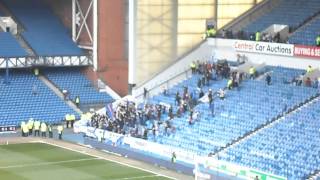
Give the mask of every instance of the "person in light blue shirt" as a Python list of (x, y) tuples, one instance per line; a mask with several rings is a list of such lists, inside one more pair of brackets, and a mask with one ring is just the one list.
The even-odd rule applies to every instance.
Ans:
[(318, 88), (319, 84), (318, 78), (315, 78), (313, 82), (313, 88), (316, 88), (314, 89)]

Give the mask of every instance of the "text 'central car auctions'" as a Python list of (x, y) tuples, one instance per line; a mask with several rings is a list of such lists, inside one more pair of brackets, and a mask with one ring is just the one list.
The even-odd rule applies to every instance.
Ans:
[(290, 44), (270, 43), (265, 42), (245, 41), (235, 41), (234, 44), (234, 49), (237, 51), (249, 52), (256, 53), (260, 53), (273, 55), (292, 56), (294, 55), (294, 46)]

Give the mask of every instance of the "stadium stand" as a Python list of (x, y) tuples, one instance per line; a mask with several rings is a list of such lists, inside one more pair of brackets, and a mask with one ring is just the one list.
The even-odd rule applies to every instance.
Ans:
[(253, 33), (264, 30), (273, 24), (281, 24), (288, 25), (291, 29), (295, 29), (305, 22), (307, 19), (319, 12), (320, 1), (316, 0), (307, 0), (309, 1), (299, 0), (294, 1), (288, 0), (281, 0), (278, 6), (273, 9), (269, 12), (265, 14), (260, 17), (243, 29), (244, 32)]
[(67, 32), (67, 30), (60, 21), (58, 17), (55, 16), (48, 5), (46, 5), (44, 1), (40, 0), (31, 0), (27, 1), (15, 0), (1, 0), (13, 13), (22, 24), (25, 30), (22, 35), (36, 53), (37, 55), (42, 56), (80, 55), (82, 55), (82, 51), (77, 46), (71, 39)]
[(105, 93), (99, 93), (90, 80), (86, 78), (84, 74), (82, 73), (81, 72), (81, 68), (56, 68), (52, 69), (47, 69), (43, 71), (44, 75), (54, 84), (62, 91), (63, 89), (68, 90), (69, 94), (69, 97), (74, 100), (76, 96), (79, 96), (81, 100), (81, 105), (99, 104), (103, 104), (104, 105), (113, 101), (112, 97)]
[(318, 118), (320, 114), (319, 107), (320, 109), (320, 103), (318, 99), (313, 103), (295, 113), (289, 115), (279, 122), (270, 127), (259, 132), (245, 141), (227, 150), (226, 153), (220, 153), (219, 157), (224, 160), (229, 161), (248, 167), (253, 167), (259, 170), (270, 172), (277, 175), (280, 175), (289, 179), (307, 179), (309, 175), (320, 169), (320, 162), (319, 155), (320, 151), (319, 140), (320, 137), (319, 132), (320, 127)]
[(306, 25), (296, 31), (290, 36), (289, 41), (291, 43), (296, 44), (311, 45), (315, 45), (316, 43), (316, 38), (320, 33), (320, 16), (318, 16)]
[(30, 118), (51, 123), (60, 123), (64, 118), (66, 113), (76, 114), (74, 115), (78, 114), (74, 111), (57, 96), (44, 84), (35, 76), (31, 73), (26, 70), (10, 70), (10, 84), (3, 84), (5, 72), (1, 71), (0, 74), (0, 120), (1, 118), (0, 125), (20, 125), (20, 121), (26, 121)]
[[(213, 117), (207, 101), (199, 101), (194, 108), (194, 121), (190, 125), (189, 120), (190, 112), (186, 111), (179, 116), (176, 112), (178, 108), (175, 102), (175, 96), (176, 92), (182, 93), (186, 86), (191, 96), (198, 100), (199, 90), (196, 84), (203, 75), (193, 74), (190, 78), (179, 83), (163, 93), (147, 98), (137, 109), (139, 120), (133, 122), (129, 119), (124, 127), (124, 131), (112, 128), (107, 124), (114, 123), (108, 120), (106, 124), (101, 125), (101, 118), (104, 122), (107, 117), (96, 115), (91, 120), (91, 126), (98, 128), (105, 128), (109, 131), (127, 134), (133, 137), (145, 138), (149, 141), (165, 145), (169, 149), (179, 149), (191, 154), (203, 157), (213, 156), (224, 162), (231, 163), (263, 172), (291, 179), (306, 179), (319, 172), (319, 164), (320, 160), (318, 155), (320, 148), (318, 141), (313, 139), (318, 137), (320, 128), (316, 119), (319, 115), (320, 103), (318, 89), (294, 84), (293, 80), (305, 74), (305, 70), (268, 66), (259, 71), (260, 76), (254, 80), (245, 78), (238, 89), (227, 90), (226, 96), (224, 100), (218, 98), (214, 99), (215, 112)], [(204, 93), (210, 90), (215, 91), (226, 86), (227, 82), (224, 78), (219, 77), (203, 88)], [(173, 105), (174, 118), (169, 120), (168, 110), (162, 111), (160, 121), (156, 116), (159, 104), (167, 107)], [(264, 78), (267, 74), (271, 75), (272, 83), (267, 85)], [(166, 159), (160, 154), (156, 154), (157, 158)], [(119, 146), (128, 147), (126, 143)], [(144, 136), (139, 135), (143, 130)], [(149, 110), (153, 111), (149, 117)], [(125, 105), (119, 105), (126, 109)], [(169, 121), (170, 127), (166, 126)]]
[[(173, 126), (176, 127), (176, 132), (168, 135), (161, 126), (158, 134), (155, 139), (153, 134), (149, 132), (149, 140), (175, 147), (179, 147), (199, 155), (207, 155), (210, 153), (214, 153), (241, 137), (270, 122), (282, 114), (289, 109), (299, 105), (311, 97), (315, 96), (317, 92), (316, 89), (299, 86), (287, 85), (283, 83), (283, 78), (290, 79), (304, 71), (278, 67), (272, 67), (272, 76), (275, 80), (272, 86), (267, 86), (264, 81), (248, 80), (244, 81), (239, 91), (235, 90), (228, 91), (227, 95), (225, 100), (214, 100), (215, 112), (215, 117), (212, 116), (207, 103), (200, 103), (195, 108), (195, 112), (199, 112), (199, 121), (196, 121), (194, 125), (188, 125), (189, 114), (184, 114), (181, 118), (177, 117), (173, 119)], [(196, 88), (195, 83), (198, 78), (196, 75), (171, 89), (170, 88), (169, 92), (180, 90), (185, 86), (189, 87), (192, 93)], [(151, 98), (150, 102), (155, 103), (161, 103), (174, 104), (174, 97), (164, 97), (162, 95)], [(226, 80), (220, 80), (215, 82), (209, 87), (215, 91), (226, 86)], [(148, 129), (152, 128), (153, 121), (147, 123)]]
[[(320, 109), (319, 79), (313, 78), (317, 87), (309, 87), (294, 82), (305, 74), (305, 70), (271, 66), (265, 66), (268, 62), (259, 65), (258, 76), (251, 79), (251, 63), (246, 70), (238, 68), (238, 62), (233, 66), (227, 63), (229, 68), (226, 74), (209, 74), (213, 71), (218, 72), (217, 64), (200, 63), (196, 65), (198, 69), (187, 79), (178, 83), (161, 93), (149, 97), (149, 93), (160, 92), (161, 87), (154, 82), (157, 78), (141, 86), (138, 90), (151, 86), (149, 92), (145, 91), (143, 102), (139, 102), (140, 93), (137, 98), (128, 96), (122, 102), (111, 104), (114, 100), (110, 95), (98, 91), (94, 83), (87, 79), (82, 67), (39, 67), (41, 79), (26, 69), (10, 69), (9, 83), (3, 83), (5, 79), (5, 69), (0, 70), (0, 126), (17, 125), (31, 118), (53, 124), (60, 124), (67, 114), (75, 114), (78, 120), (79, 115), (50, 89), (54, 85), (54, 91), (68, 91), (68, 99), (75, 100), (79, 95), (81, 111), (93, 105), (102, 105), (107, 107), (96, 112), (88, 112), (81, 121), (81, 128), (92, 135), (84, 138), (92, 137), (102, 149), (110, 147), (117, 153), (121, 151), (128, 157), (134, 158), (127, 152), (131, 150), (142, 156), (155, 156), (158, 165), (172, 155), (171, 162), (167, 163), (170, 168), (175, 168), (184, 163), (193, 167), (197, 158), (221, 160), (222, 168), (212, 170), (222, 170), (225, 162), (238, 169), (237, 165), (247, 169), (284, 177), (291, 180), (306, 179), (315, 174), (320, 174), (320, 125), (319, 121)], [(67, 30), (43, 0), (0, 0), (16, 17), (23, 26), (22, 37), (39, 56), (76, 56), (84, 54), (71, 39)], [(288, 24), (292, 30), (298, 29), (290, 36), (289, 43), (314, 45), (316, 36), (320, 33), (320, 15), (309, 21), (313, 17), (319, 12), (320, 0), (279, 0), (279, 5), (260, 17), (243, 29), (244, 32), (253, 33), (263, 30), (273, 24)], [(0, 57), (16, 57), (29, 55), (12, 34), (0, 31)], [(214, 46), (208, 42), (204, 51), (196, 51), (195, 55), (188, 55), (181, 61), (187, 61), (208, 50), (218, 47), (218, 39)], [(175, 98), (177, 91), (181, 96), (187, 88), (188, 96), (184, 102), (188, 107), (178, 106)], [(233, 76), (232, 72), (239, 69), (235, 76), (240, 87), (227, 89), (228, 78)], [(292, 67), (296, 67), (302, 63), (294, 64), (301, 58), (288, 57), (288, 62), (283, 55), (278, 64), (287, 64), (292, 62)], [(189, 70), (178, 76), (173, 81), (169, 80), (160, 85), (166, 87), (188, 75)], [(212, 90), (214, 94), (214, 114), (208, 102), (207, 93)], [(155, 151), (146, 152), (150, 149), (148, 143), (157, 147), (163, 147), (167, 152)], [(258, 56), (252, 56), (252, 52), (248, 51), (252, 60), (257, 63), (264, 60)], [(265, 59), (270, 59), (273, 65), (278, 56), (265, 54)], [(224, 100), (219, 98), (218, 91), (224, 89), (226, 93)], [(168, 107), (173, 107), (173, 119), (169, 118)], [(199, 99), (200, 88), (205, 93), (204, 98)], [(214, 77), (206, 86), (207, 75)], [(271, 76), (271, 85), (267, 84), (265, 78)], [(238, 80), (240, 72), (244, 72), (244, 79)], [(239, 175), (230, 173), (235, 179)], [(179, 159), (179, 154), (187, 157)], [(217, 52), (212, 52), (213, 59)], [(221, 50), (218, 55), (226, 52)], [(208, 162), (198, 162), (204, 165)], [(308, 24), (301, 26), (308, 20)], [(312, 60), (311, 66), (315, 66)], [(233, 48), (233, 52), (238, 50)]]
[(23, 57), (28, 55), (26, 51), (22, 48), (18, 42), (13, 36), (11, 33), (5, 32), (0, 32), (0, 57)]

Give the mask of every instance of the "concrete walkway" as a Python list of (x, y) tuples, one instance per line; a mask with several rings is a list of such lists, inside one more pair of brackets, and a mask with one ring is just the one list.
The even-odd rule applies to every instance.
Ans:
[(39, 75), (38, 78), (47, 86), (62, 100), (65, 101), (66, 104), (79, 114), (82, 114), (82, 111), (71, 101), (70, 100), (66, 101), (64, 99), (63, 93), (50, 81), (44, 76), (43, 75)]

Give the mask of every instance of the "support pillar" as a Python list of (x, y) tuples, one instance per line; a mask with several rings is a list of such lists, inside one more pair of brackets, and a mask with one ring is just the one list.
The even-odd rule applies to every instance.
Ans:
[(136, 0), (130, 0), (129, 3), (129, 28), (128, 32), (129, 42), (129, 57), (128, 55), (129, 63), (129, 68), (128, 66), (129, 71), (128, 74), (129, 94), (132, 94), (132, 90), (134, 87), (136, 83), (136, 64), (137, 64), (136, 60), (136, 56), (135, 52), (136, 48), (136, 41), (135, 37), (136, 29), (135, 23), (136, 17)]

